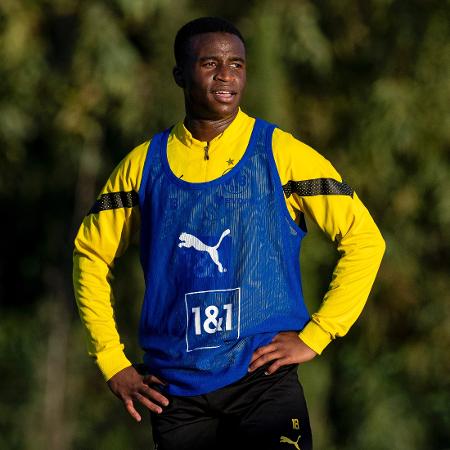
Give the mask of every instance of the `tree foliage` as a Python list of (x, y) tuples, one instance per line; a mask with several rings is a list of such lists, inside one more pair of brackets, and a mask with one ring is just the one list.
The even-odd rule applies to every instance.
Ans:
[[(0, 268), (0, 371), (3, 380), (0, 413), (0, 449), (125, 449), (150, 447), (150, 425), (135, 425), (109, 391), (85, 351), (83, 333), (75, 310), (71, 285), (71, 256), (74, 233), (112, 168), (132, 147), (183, 117), (182, 95), (172, 80), (172, 42), (177, 29), (186, 21), (202, 15), (221, 15), (235, 22), (248, 40), (249, 75), (244, 110), (279, 124), (329, 158), (370, 209), (387, 242), (388, 250), (366, 309), (347, 337), (331, 344), (322, 357), (300, 368), (311, 412), (317, 449), (449, 449), (449, 369), (448, 258), (450, 210), (448, 173), (450, 130), (450, 43), (448, 2), (433, 0), (317, 0), (273, 1), (225, 2), (174, 0), (1, 0), (0, 7), (0, 197), (4, 208)], [(135, 248), (118, 265), (116, 288), (118, 325), (131, 357), (141, 358), (135, 342), (142, 286)], [(301, 258), (306, 294), (311, 311), (317, 308), (328, 284), (335, 256), (327, 240), (312, 229)]]

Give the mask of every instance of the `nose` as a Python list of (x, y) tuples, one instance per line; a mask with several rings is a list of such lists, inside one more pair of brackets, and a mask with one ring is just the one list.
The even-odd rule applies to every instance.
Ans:
[(217, 80), (222, 81), (230, 81), (233, 77), (232, 68), (225, 64), (220, 64), (217, 69), (217, 71), (214, 78)]

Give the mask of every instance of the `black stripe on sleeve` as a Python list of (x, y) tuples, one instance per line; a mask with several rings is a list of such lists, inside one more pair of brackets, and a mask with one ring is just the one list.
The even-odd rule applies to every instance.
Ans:
[(313, 179), (301, 181), (296, 181), (290, 180), (282, 187), (287, 198), (288, 198), (294, 193), (300, 196), (332, 195), (346, 195), (353, 197), (354, 190), (345, 183), (331, 178), (316, 178), (318, 179)]
[(104, 194), (103, 193), (100, 197), (95, 203), (89, 212), (88, 215), (97, 213), (101, 211), (113, 209), (124, 208), (131, 208), (139, 203), (139, 197), (137, 191), (122, 192), (116, 192)]

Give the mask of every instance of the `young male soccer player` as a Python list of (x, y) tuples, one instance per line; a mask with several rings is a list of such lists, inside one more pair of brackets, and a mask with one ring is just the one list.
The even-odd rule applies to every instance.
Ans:
[[(116, 168), (82, 225), (75, 241), (74, 264), (74, 286), (81, 317), (89, 335), (89, 351), (114, 392), (137, 421), (142, 420), (134, 405), (139, 402), (151, 411), (154, 439), (160, 449), (275, 448), (312, 448), (308, 413), (297, 375), (297, 365), (313, 359), (334, 338), (344, 335), (362, 310), (384, 253), (384, 241), (364, 205), (326, 159), (287, 133), (266, 122), (246, 115), (238, 106), (246, 83), (246, 52), (243, 37), (233, 25), (218, 18), (201, 18), (184, 25), (176, 35), (174, 79), (185, 95), (185, 119), (130, 152)], [(114, 322), (109, 279), (115, 258), (124, 252), (134, 231), (139, 227), (141, 259), (146, 286), (139, 333), (147, 374), (140, 375), (125, 356)], [(305, 232), (304, 214), (309, 216), (335, 242), (341, 255), (329, 289), (319, 310), (310, 318), (302, 298), (299, 261), (300, 244)]]

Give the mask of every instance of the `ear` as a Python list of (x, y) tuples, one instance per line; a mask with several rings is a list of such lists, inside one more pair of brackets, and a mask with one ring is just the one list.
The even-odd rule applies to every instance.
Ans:
[(179, 87), (183, 88), (185, 87), (185, 83), (183, 69), (177, 66), (176, 65), (173, 69), (173, 76), (176, 83)]

